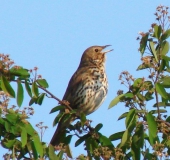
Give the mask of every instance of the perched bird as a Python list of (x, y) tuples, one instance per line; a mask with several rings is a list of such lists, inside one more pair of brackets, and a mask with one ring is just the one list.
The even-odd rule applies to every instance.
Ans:
[[(109, 50), (105, 51), (103, 50), (110, 45), (107, 45), (103, 46), (92, 46), (86, 49), (83, 54), (78, 68), (71, 78), (70, 80), (64, 96), (63, 99), (67, 101), (71, 104), (69, 104), (72, 109), (77, 109), (78, 114), (84, 113), (86, 115), (90, 114), (96, 110), (103, 102), (106, 96), (108, 89), (108, 83), (106, 74), (105, 69), (106, 53), (111, 51), (113, 50)], [(53, 146), (57, 145), (62, 142), (62, 138), (60, 138), (66, 134), (66, 129), (68, 125), (68, 122), (67, 124), (63, 124), (62, 119), (62, 117), (58, 124), (58, 126), (51, 140), (50, 144), (54, 145)]]

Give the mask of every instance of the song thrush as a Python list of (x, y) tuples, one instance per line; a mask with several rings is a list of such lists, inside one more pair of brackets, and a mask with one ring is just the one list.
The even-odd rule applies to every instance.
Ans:
[[(70, 80), (64, 96), (62, 100), (67, 100), (70, 104), (71, 109), (76, 109), (79, 114), (83, 113), (87, 115), (92, 113), (93, 112), (101, 105), (105, 98), (108, 90), (108, 83), (105, 68), (106, 53), (111, 51), (113, 50), (104, 51), (104, 49), (111, 45), (107, 45), (103, 46), (92, 46), (86, 49), (83, 54), (78, 68), (71, 78)], [(50, 143), (54, 146), (59, 144), (60, 143), (62, 138), (61, 137), (65, 135), (68, 124), (63, 124), (62, 119), (62, 117), (58, 124), (58, 126), (52, 138)], [(71, 122), (66, 122), (69, 123)]]

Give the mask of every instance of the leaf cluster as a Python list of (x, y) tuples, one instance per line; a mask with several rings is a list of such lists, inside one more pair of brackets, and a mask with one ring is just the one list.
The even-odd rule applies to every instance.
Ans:
[(169, 106), (170, 98), (169, 90), (170, 86), (170, 78), (169, 74), (170, 70), (169, 61), (170, 63), (170, 58), (168, 54), (169, 50), (169, 43), (168, 41), (170, 36), (169, 21), (170, 17), (168, 15), (168, 7), (162, 6), (158, 6), (155, 14), (158, 22), (151, 25), (151, 29), (149, 29), (149, 32), (140, 32), (140, 37), (136, 38), (140, 41), (139, 53), (140, 51), (142, 58), (141, 57), (142, 64), (138, 65), (137, 71), (143, 70), (147, 70), (148, 74), (148, 77), (134, 78), (126, 71), (122, 72), (119, 78), (122, 84), (126, 85), (128, 91), (125, 92), (121, 90), (118, 91), (118, 96), (111, 101), (109, 108), (111, 108), (119, 103), (124, 103), (125, 107), (129, 107), (129, 112), (124, 113), (119, 117), (119, 121), (120, 120), (125, 118), (126, 130), (118, 133), (112, 134), (109, 138), (114, 141), (119, 139), (120, 141), (117, 147), (121, 148), (124, 154), (128, 155), (129, 158), (136, 159), (141, 159), (142, 156), (145, 159), (159, 159), (166, 158), (170, 156), (169, 135), (170, 131), (169, 129), (170, 125), (169, 121), (170, 117), (167, 110)]

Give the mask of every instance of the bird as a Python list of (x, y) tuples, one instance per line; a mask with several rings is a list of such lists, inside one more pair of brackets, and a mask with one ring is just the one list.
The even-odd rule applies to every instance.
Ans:
[[(92, 46), (86, 49), (83, 53), (81, 58), (80, 63), (76, 71), (72, 76), (69, 82), (66, 90), (62, 100), (67, 101), (69, 102), (69, 106), (73, 109), (76, 109), (77, 114), (81, 114), (82, 113), (86, 115), (88, 115), (98, 109), (103, 102), (107, 94), (108, 90), (108, 82), (106, 73), (105, 68), (106, 57), (106, 53), (110, 52), (113, 50), (103, 50), (106, 48), (112, 45), (97, 46), (96, 44), (96, 46)], [(63, 138), (66, 134), (66, 129), (68, 125), (72, 120), (68, 121), (64, 123), (63, 124), (62, 117), (58, 124), (57, 128), (50, 142), (51, 145), (56, 146), (62, 143)]]

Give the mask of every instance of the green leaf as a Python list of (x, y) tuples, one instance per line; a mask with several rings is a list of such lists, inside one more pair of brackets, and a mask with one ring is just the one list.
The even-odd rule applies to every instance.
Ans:
[(168, 53), (169, 49), (169, 43), (166, 41), (164, 41), (161, 45), (161, 55), (166, 55)]
[(145, 97), (146, 101), (152, 100), (153, 98), (152, 94), (153, 96), (153, 93), (151, 93), (148, 91), (147, 93), (146, 91)]
[(21, 132), (21, 128), (18, 127), (18, 125), (13, 126), (13, 124), (10, 128), (10, 132), (14, 134), (15, 135), (19, 135)]
[(11, 113), (12, 114), (8, 114), (6, 115), (6, 119), (13, 124), (15, 124), (17, 121), (19, 119), (17, 114)]
[(125, 94), (120, 94), (122, 95), (119, 95), (115, 98), (113, 99), (109, 105), (108, 109), (112, 108), (113, 107), (119, 103), (120, 101), (120, 97), (121, 99), (124, 95)]
[(126, 128), (131, 132), (134, 128), (136, 124), (136, 113), (135, 109), (131, 109), (127, 115), (125, 123), (126, 123)]
[(144, 127), (142, 123), (138, 123), (135, 130), (135, 134), (133, 135), (132, 140), (131, 151), (133, 159), (137, 160), (142, 158), (140, 158), (141, 153), (140, 152), (140, 148), (142, 149), (144, 146), (143, 147), (144, 143)]
[(62, 118), (62, 122), (63, 124), (67, 124), (70, 123), (73, 117), (72, 116), (70, 113), (64, 113), (64, 116)]
[(138, 70), (136, 71), (141, 70), (145, 69), (150, 68), (150, 64), (146, 64), (142, 63), (144, 64), (139, 65), (137, 69)]
[(25, 87), (29, 96), (32, 97), (32, 94), (30, 86), (28, 80), (25, 80)]
[(85, 142), (86, 149), (88, 152), (88, 156), (91, 157), (93, 153), (93, 152), (98, 146), (98, 144), (94, 138), (90, 138), (90, 137), (86, 139)]
[(78, 139), (75, 143), (75, 147), (76, 147), (86, 140), (86, 139), (90, 137), (90, 136), (91, 135), (87, 134), (83, 136)]
[(111, 140), (105, 136), (101, 134), (99, 140), (102, 146), (106, 146), (111, 147), (114, 145), (111, 143)]
[(122, 147), (126, 145), (126, 142), (127, 144), (130, 139), (130, 135), (128, 130), (126, 130), (123, 134), (121, 141), (120, 147)]
[(134, 97), (133, 93), (125, 93), (124, 96), (126, 98), (133, 98)]
[[(32, 140), (30, 144), (31, 148), (30, 146), (30, 151), (32, 152), (34, 159), (38, 159), (39, 155), (38, 157), (38, 152), (35, 147), (35, 145), (33, 141)], [(27, 145), (28, 147), (28, 144)]]
[(141, 153), (140, 148), (136, 148), (132, 142), (131, 148), (131, 152), (133, 160), (140, 160), (141, 158)]
[(143, 79), (142, 78), (138, 78), (137, 80), (136, 78), (133, 84), (133, 87), (140, 88), (143, 83)]
[(145, 98), (142, 94), (138, 93), (137, 92), (137, 96), (140, 101), (145, 101)]
[(162, 41), (168, 38), (169, 38), (170, 34), (170, 29), (167, 30), (162, 34), (161, 39)]
[(133, 144), (135, 148), (143, 148), (144, 142), (144, 127), (142, 123), (138, 123), (135, 130), (135, 133), (132, 138), (132, 144)]
[(144, 81), (143, 85), (145, 88), (145, 90), (149, 90), (150, 88), (150, 91), (153, 87), (153, 85), (151, 81)]
[(37, 102), (40, 106), (41, 105), (43, 101), (46, 94), (47, 93), (43, 93), (38, 97)]
[(32, 136), (36, 133), (36, 132), (30, 123), (27, 121), (26, 123), (25, 121), (24, 127), (29, 135)]
[(165, 142), (166, 146), (168, 146), (169, 150), (170, 148), (170, 142), (169, 137), (168, 140), (167, 138)]
[(10, 132), (11, 126), (9, 122), (5, 121), (5, 128), (7, 132)]
[[(73, 157), (71, 149), (69, 145), (68, 145), (64, 147), (65, 149), (66, 150), (62, 150), (62, 151), (63, 152), (61, 156), (61, 151), (60, 152), (58, 155), (60, 159), (63, 159), (63, 154), (66, 153), (69, 158), (73, 159)], [(71, 134), (70, 136), (72, 136)], [(67, 137), (66, 136), (66, 138), (67, 138)], [(67, 144), (67, 143), (66, 142), (66, 144)]]
[(34, 82), (32, 84), (32, 92), (37, 99), (39, 93), (37, 84)]
[(153, 41), (150, 41), (149, 43), (151, 51), (156, 61), (157, 63), (158, 61), (157, 55), (155, 50)]
[(12, 97), (15, 98), (15, 93), (9, 82), (7, 80), (2, 74), (1, 76), (1, 87), (4, 92), (8, 94)]
[(86, 115), (83, 113), (82, 112), (80, 116), (81, 122), (81, 126), (83, 126), (85, 124), (86, 120)]
[(149, 139), (152, 146), (155, 142), (157, 137), (157, 124), (155, 120), (155, 117), (150, 113), (149, 112), (146, 116), (148, 125), (149, 135)]
[(166, 120), (166, 122), (169, 122), (170, 124), (170, 116), (168, 116)]
[(16, 114), (15, 110), (11, 108), (9, 110), (8, 108), (8, 113), (12, 114)]
[(162, 78), (161, 79), (161, 85), (166, 88), (170, 88), (170, 76), (166, 76)]
[(4, 127), (5, 121), (4, 119), (0, 117), (0, 125), (1, 123)]
[(163, 70), (167, 71), (165, 72), (170, 72), (170, 68), (169, 61), (166, 61), (165, 59), (165, 64), (167, 68)]
[(150, 113), (153, 114), (163, 113), (167, 113), (167, 110), (163, 109), (159, 109), (159, 111), (157, 110), (151, 110)]
[(50, 114), (56, 112), (60, 110), (63, 110), (67, 107), (60, 105), (55, 107), (50, 111)]
[(27, 133), (26, 129), (22, 127), (21, 136), (22, 147), (24, 147), (27, 143)]
[[(64, 151), (62, 150), (58, 153), (57, 157), (58, 155), (59, 160), (62, 160), (63, 158)], [(68, 154), (67, 155), (68, 157)]]
[(54, 126), (58, 123), (61, 118), (62, 116), (63, 118), (64, 113), (62, 112), (60, 113), (56, 116), (56, 117), (53, 122), (53, 126)]
[(97, 124), (95, 128), (94, 128), (97, 133), (103, 126), (103, 125), (104, 124), (100, 123), (98, 124)]
[(25, 69), (21, 67), (15, 68), (17, 67), (12, 67), (9, 71), (11, 75), (13, 75), (26, 78), (30, 77), (30, 75), (27, 69)]
[(153, 37), (156, 37), (158, 40), (160, 37), (160, 36), (162, 29), (161, 25), (157, 26), (159, 25), (155, 25), (154, 28), (154, 29)]
[(170, 57), (162, 55), (162, 62), (164, 59), (165, 63), (165, 66), (168, 67), (164, 69), (165, 71), (170, 72), (170, 66), (169, 65)]
[(50, 160), (61, 160), (59, 158), (55, 153), (54, 147), (50, 144), (49, 145), (49, 156)]
[(127, 117), (128, 112), (126, 112), (122, 114), (118, 119), (119, 120), (123, 119), (123, 118)]
[(77, 112), (77, 110), (75, 109), (73, 109), (70, 111), (69, 112), (70, 115), (78, 113)]
[(12, 149), (12, 148), (15, 144), (16, 143), (16, 139), (12, 140), (10, 140), (2, 142), (2, 146), (6, 146), (4, 147), (7, 148)]
[(34, 144), (36, 149), (40, 156), (41, 157), (43, 157), (43, 147), (40, 141), (40, 139), (38, 135), (35, 135), (31, 138), (33, 138)]
[(39, 98), (35, 97), (32, 97), (29, 103), (29, 107), (30, 106), (35, 103), (36, 105), (37, 103), (37, 99)]
[(164, 88), (162, 84), (161, 86), (161, 84), (157, 82), (155, 85), (156, 89), (156, 90), (163, 98), (168, 99), (167, 93)]
[(114, 134), (113, 134), (108, 138), (112, 141), (113, 141), (121, 139), (125, 131), (121, 131), (123, 132), (118, 132)]
[(154, 107), (158, 107), (156, 106), (161, 107), (166, 107), (170, 106), (170, 103), (162, 102), (157, 102), (159, 103), (156, 103), (152, 106)]
[(20, 81), (17, 81), (18, 88), (17, 89), (17, 103), (19, 107), (21, 106), (23, 101), (24, 95), (23, 91), (24, 93), (22, 85)]
[(147, 32), (142, 38), (140, 42), (140, 46), (139, 50), (141, 53), (142, 56), (144, 52), (147, 44), (149, 34)]
[(67, 135), (69, 136), (65, 137), (65, 141), (64, 139), (65, 144), (70, 144), (71, 140), (73, 136), (74, 135)]
[(159, 72), (161, 72), (165, 70), (166, 62), (164, 59), (162, 59), (161, 64), (159, 68)]
[(44, 79), (37, 79), (36, 81), (40, 86), (44, 88), (48, 88), (49, 86), (46, 80)]
[(162, 59), (164, 59), (166, 61), (170, 61), (170, 57), (163, 55), (162, 54)]

